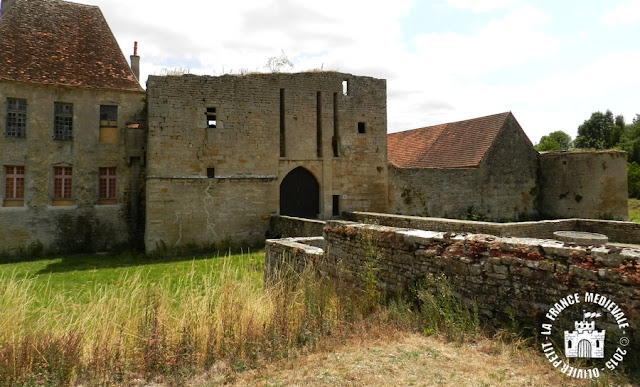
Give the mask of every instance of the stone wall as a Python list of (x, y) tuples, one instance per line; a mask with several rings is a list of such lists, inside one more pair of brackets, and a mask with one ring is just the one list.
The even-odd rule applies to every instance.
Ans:
[(527, 237), (544, 239), (549, 238), (554, 238), (553, 233), (557, 231), (579, 231), (605, 234), (611, 242), (629, 243), (640, 244), (640, 224), (632, 222), (614, 221), (590, 219), (566, 219), (522, 222), (504, 223), (421, 217), (361, 212), (345, 213), (345, 218), (352, 221), (396, 227), (453, 232), (479, 233), (500, 236)]
[(287, 216), (273, 215), (271, 216), (269, 233), (271, 238), (300, 237), (305, 237), (322, 236), (325, 221)]
[(514, 118), (510, 115), (488, 152), (476, 168), (455, 168), (441, 169), (435, 168), (419, 169), (389, 168), (389, 212), (405, 215), (453, 218), (462, 218), (470, 216), (479, 216), (496, 220), (524, 220), (537, 217), (536, 203), (537, 193), (536, 183), (538, 154)]
[[(292, 170), (302, 167), (312, 174), (319, 186), (319, 218), (331, 218), (335, 210), (363, 210), (386, 211), (387, 198), (386, 123), (386, 81), (334, 72), (313, 72), (293, 74), (262, 74), (211, 76), (151, 76), (146, 84), (149, 108), (147, 164), (147, 209), (145, 246), (149, 252), (161, 245), (174, 246), (185, 244), (209, 245), (227, 240), (236, 243), (262, 243), (269, 228), (269, 217), (280, 212), (280, 187), (283, 180)], [(216, 128), (208, 128), (207, 109), (215, 109)], [(348, 81), (348, 93), (343, 95), (343, 81)], [(335, 198), (339, 207), (334, 209)]]
[[(140, 157), (130, 158), (127, 152), (127, 121), (138, 118), (144, 107), (143, 92), (125, 92), (31, 85), (9, 82), (0, 82), (0, 207), (0, 252), (18, 253), (39, 246), (50, 251), (101, 251), (131, 243), (137, 229), (142, 227), (130, 204), (134, 199), (139, 201), (143, 186), (132, 186), (133, 175), (145, 172), (140, 166), (143, 161)], [(27, 104), (26, 138), (13, 138), (5, 136), (7, 98), (25, 99)], [(5, 168), (7, 166), (25, 166), (25, 199), (18, 207), (7, 207), (9, 201), (5, 200)], [(73, 139), (69, 141), (53, 140), (54, 102), (73, 103)], [(53, 206), (53, 166), (72, 166), (72, 199), (61, 206)], [(98, 204), (99, 167), (117, 167), (117, 203), (105, 205)], [(101, 142), (100, 117), (100, 105), (118, 105), (117, 128), (106, 134), (110, 142)]]
[[(363, 268), (374, 267), (380, 289), (392, 293), (402, 293), (413, 287), (422, 285), (426, 274), (445, 275), (456, 293), (470, 304), (475, 302), (481, 315), (496, 321), (508, 319), (508, 313), (537, 331), (550, 307), (569, 294), (590, 292), (599, 294), (616, 303), (624, 312), (630, 327), (627, 331), (635, 348), (640, 347), (640, 250), (610, 246), (575, 246), (556, 241), (527, 238), (507, 238), (485, 235), (402, 229), (386, 226), (370, 225), (330, 220), (324, 230), (326, 245), (321, 263), (317, 263), (319, 252), (314, 250), (313, 261), (327, 274), (356, 283)], [(303, 267), (307, 256), (299, 252), (305, 249), (296, 245), (293, 249), (291, 243), (299, 243), (295, 239), (279, 245), (276, 240), (267, 245), (265, 263), (267, 271), (274, 260), (288, 259), (297, 267)], [(604, 322), (599, 329), (612, 329), (611, 316), (605, 314)]]
[(542, 218), (570, 218), (574, 217), (624, 220), (628, 220), (628, 195), (626, 161), (626, 153), (621, 151), (585, 151), (583, 152), (558, 152), (544, 153), (540, 155), (540, 182), (539, 211)]

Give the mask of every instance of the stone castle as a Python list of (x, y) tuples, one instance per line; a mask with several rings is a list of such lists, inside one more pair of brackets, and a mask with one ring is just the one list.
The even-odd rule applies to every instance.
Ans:
[(136, 244), (149, 251), (169, 247), (263, 243), (270, 230), (270, 219), (274, 214), (326, 219), (357, 211), (444, 217), (480, 215), (493, 219), (604, 217), (626, 221), (626, 165), (624, 152), (537, 154), (511, 112), (387, 135), (386, 80), (335, 72), (280, 73), (212, 76), (150, 76), (144, 91), (139, 83), (139, 57), (135, 49), (129, 66), (98, 7), (55, 0), (3, 0), (0, 21), (0, 179), (0, 252), (18, 253), (40, 249), (55, 251), (103, 251)]

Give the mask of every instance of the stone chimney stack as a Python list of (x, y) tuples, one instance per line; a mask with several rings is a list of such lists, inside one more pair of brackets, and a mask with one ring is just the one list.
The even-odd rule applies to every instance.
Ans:
[(8, 11), (8, 9), (12, 6), (15, 1), (16, 0), (3, 0), (1, 1), (0, 10), (0, 17)]
[(134, 50), (133, 55), (130, 56), (131, 68), (134, 75), (139, 82), (140, 74), (140, 58), (137, 54), (137, 42), (138, 41), (134, 42)]

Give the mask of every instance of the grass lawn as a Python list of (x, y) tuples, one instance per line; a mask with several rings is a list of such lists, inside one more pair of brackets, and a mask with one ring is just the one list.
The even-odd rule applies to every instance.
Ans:
[(640, 200), (638, 199), (628, 199), (628, 201), (629, 221), (636, 222), (640, 222)]

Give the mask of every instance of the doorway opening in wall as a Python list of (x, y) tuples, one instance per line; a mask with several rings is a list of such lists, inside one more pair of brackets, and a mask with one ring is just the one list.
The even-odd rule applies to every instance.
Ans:
[(317, 218), (319, 213), (319, 185), (315, 177), (306, 169), (302, 167), (298, 167), (293, 170), (285, 177), (280, 185), (280, 214), (284, 215), (308, 218)]

